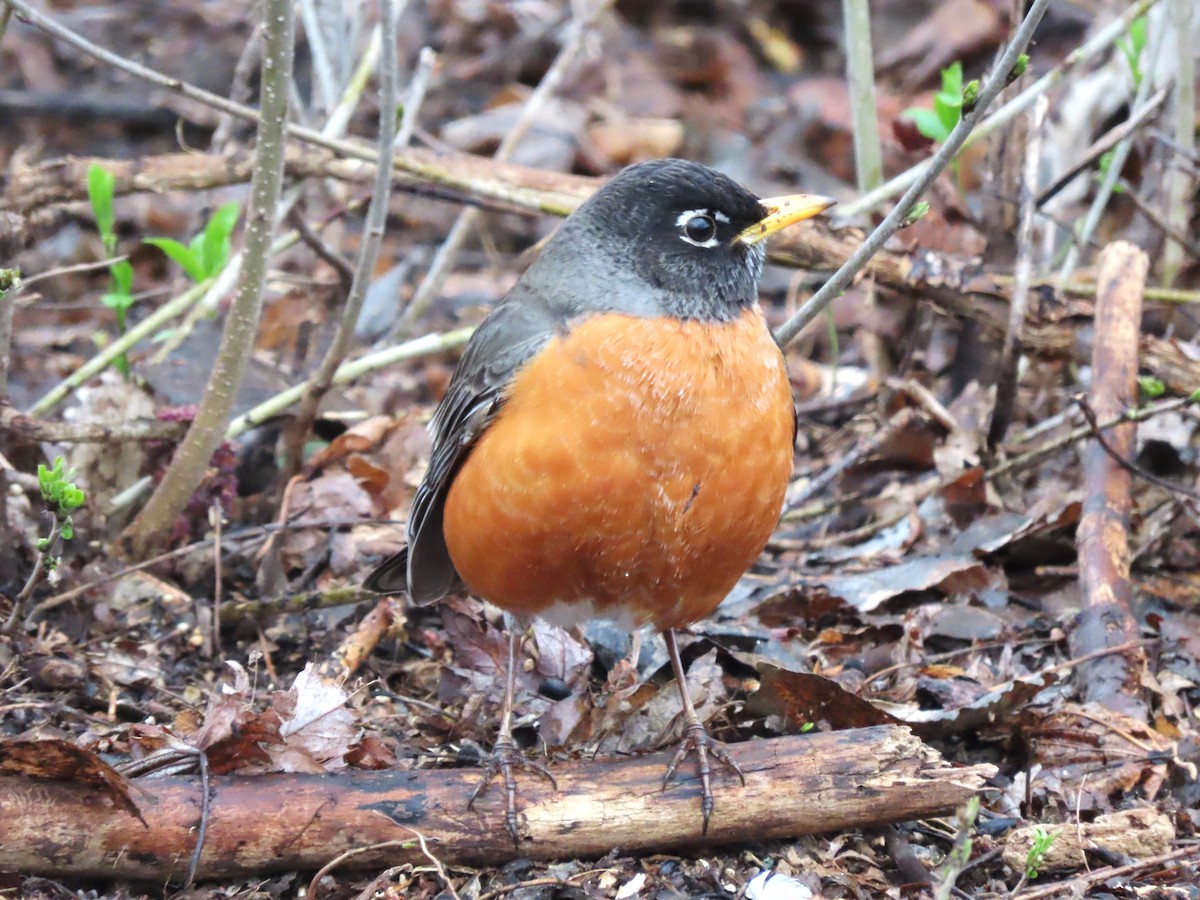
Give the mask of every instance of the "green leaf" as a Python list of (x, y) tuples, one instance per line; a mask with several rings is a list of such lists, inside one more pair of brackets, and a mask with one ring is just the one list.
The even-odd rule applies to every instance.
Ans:
[(1166, 390), (1166, 386), (1163, 381), (1152, 376), (1138, 376), (1138, 386), (1141, 394), (1148, 398), (1152, 399), (1162, 396)]
[(114, 252), (115, 246), (113, 199), (115, 179), (113, 175), (96, 163), (89, 166), (87, 177), (87, 184), (89, 200), (98, 229), (108, 253)]
[(905, 110), (903, 115), (912, 121), (920, 134), (933, 141), (943, 141), (948, 134), (943, 127), (939, 116), (932, 109), (915, 107)]
[(63, 540), (72, 540), (74, 536), (73, 522), (69, 517), (62, 521), (61, 528), (61, 536)]
[(103, 305), (120, 313), (126, 312), (133, 305), (133, 299), (132, 294), (116, 292), (109, 292), (101, 296), (100, 300)]
[(205, 271), (204, 277), (210, 277), (220, 272), (228, 259), (231, 247), (231, 236), (239, 217), (239, 204), (234, 200), (218, 208), (211, 217), (203, 232), (203, 250), (202, 259)]
[(941, 71), (942, 87), (942, 93), (960, 102), (963, 92), (963, 69), (960, 61), (956, 61)]
[(159, 249), (167, 256), (176, 263), (195, 281), (199, 282), (205, 278), (203, 261), (199, 258), (194, 250), (171, 238), (159, 237), (161, 238), (149, 238), (144, 242)]

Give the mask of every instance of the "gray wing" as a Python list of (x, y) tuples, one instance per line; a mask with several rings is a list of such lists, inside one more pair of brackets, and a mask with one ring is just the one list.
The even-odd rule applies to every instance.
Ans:
[(444, 503), (452, 479), (475, 442), (503, 405), (506, 389), (519, 369), (565, 324), (540, 304), (523, 302), (519, 284), (484, 321), (471, 338), (446, 393), (429, 424), (433, 446), (428, 470), (415, 496), (407, 526), (408, 548), (381, 564), (363, 583), (367, 589), (389, 594), (407, 590), (415, 603), (429, 603), (462, 587), (462, 582), (450, 558), (443, 532)]

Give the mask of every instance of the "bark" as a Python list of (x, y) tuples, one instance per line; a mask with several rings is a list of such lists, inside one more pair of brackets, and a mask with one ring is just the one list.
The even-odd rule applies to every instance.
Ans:
[[(542, 779), (519, 774), (518, 804), (523, 840), (516, 850), (504, 827), (503, 790), (493, 784), (469, 812), (465, 801), (480, 775), (477, 770), (418, 770), (211, 778), (207, 834), (196, 874), (199, 879), (316, 869), (347, 850), (395, 842), (352, 857), (345, 866), (372, 868), (427, 861), (416, 839), (419, 832), (432, 854), (447, 865), (489, 865), (519, 857), (541, 859), (599, 857), (618, 847), (624, 852), (641, 853), (861, 828), (949, 813), (980, 789), (995, 769), (987, 764), (956, 769), (902, 726), (879, 727), (747, 742), (727, 746), (746, 776), (745, 788), (724, 772), (715, 776), (716, 809), (707, 835), (702, 835), (698, 782), (689, 763), (666, 791), (660, 786), (671, 752), (618, 760), (573, 762), (553, 765), (558, 791)], [(96, 780), (49, 781), (23, 777), (0, 777), (0, 872), (162, 881), (181, 878), (193, 853), (200, 820), (200, 782), (194, 777), (170, 777), (132, 781), (127, 796), (138, 808), (140, 820), (119, 797), (106, 796)]]

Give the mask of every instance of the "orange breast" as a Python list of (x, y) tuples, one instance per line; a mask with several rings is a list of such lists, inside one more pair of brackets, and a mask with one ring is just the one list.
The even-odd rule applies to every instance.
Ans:
[(761, 551), (777, 521), (793, 462), (793, 406), (783, 360), (757, 308), (726, 324), (602, 315), (587, 319), (565, 336), (554, 338), (515, 378), (502, 412), (481, 437), (456, 476), (446, 499), (444, 530), (451, 558), (468, 586), (477, 594), (517, 615), (539, 615), (561, 623), (600, 617), (663, 629), (683, 626), (711, 613)]

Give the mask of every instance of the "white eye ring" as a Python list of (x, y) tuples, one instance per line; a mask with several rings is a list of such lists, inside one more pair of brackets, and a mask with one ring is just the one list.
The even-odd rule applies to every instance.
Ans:
[[(716, 226), (717, 221), (729, 223), (728, 217), (719, 211), (713, 212), (707, 209), (684, 210), (677, 218), (676, 223), (677, 228), (681, 229), (680, 239), (694, 246), (707, 249), (714, 247), (719, 243)], [(697, 240), (687, 234), (688, 227), (693, 220), (698, 218), (707, 220), (713, 229), (712, 236), (702, 241)]]

